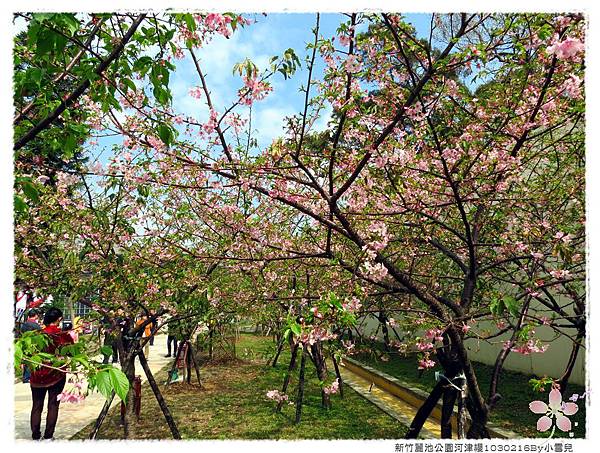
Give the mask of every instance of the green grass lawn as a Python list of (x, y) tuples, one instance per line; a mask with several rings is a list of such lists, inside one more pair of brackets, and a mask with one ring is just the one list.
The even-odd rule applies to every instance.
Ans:
[[(201, 369), (204, 388), (180, 383), (160, 387), (184, 439), (402, 439), (407, 429), (346, 386), (343, 400), (337, 395), (332, 396), (332, 410), (321, 409), (320, 389), (313, 364), (307, 358), (306, 369), (305, 401), (303, 407), (302, 422), (298, 425), (294, 424), (295, 405), (285, 405), (281, 414), (274, 413), (275, 403), (264, 396), (268, 390), (281, 388), (289, 360), (289, 349), (283, 353), (276, 368), (265, 366), (266, 358), (275, 348), (269, 339), (243, 334), (237, 346), (239, 360), (207, 363)], [(142, 415), (134, 437), (140, 439), (170, 439), (171, 435), (149, 387), (145, 384), (142, 391)], [(117, 411), (112, 410), (100, 431), (98, 439), (121, 439), (122, 434)], [(297, 370), (290, 384), (290, 399), (295, 400), (297, 380)], [(91, 431), (91, 424), (76, 435), (74, 439), (85, 439)], [(167, 379), (164, 368), (157, 376), (157, 382), (162, 383)]]
[[(513, 431), (524, 437), (547, 437), (549, 433), (541, 433), (536, 430), (536, 422), (540, 416), (531, 412), (528, 406), (531, 401), (536, 400), (548, 401), (549, 386), (544, 393), (534, 392), (528, 380), (533, 377), (521, 373), (504, 370), (500, 378), (498, 391), (503, 397), (490, 415), (490, 421), (499, 426)], [(411, 383), (415, 386), (429, 392), (435, 384), (434, 372), (439, 369), (439, 366), (421, 374), (417, 367), (417, 359), (413, 356), (403, 356), (396, 354), (389, 354), (389, 361), (382, 361), (374, 354), (361, 353), (351, 357), (355, 359), (400, 379)], [(569, 417), (572, 422), (574, 437), (585, 438), (585, 420), (586, 410), (584, 400), (578, 400), (579, 412)], [(473, 362), (480, 388), (485, 398), (489, 388), (493, 367), (481, 363)], [(564, 396), (566, 400), (574, 393), (581, 394), (585, 391), (581, 385), (569, 384)], [(554, 437), (569, 437), (568, 433), (556, 430)]]

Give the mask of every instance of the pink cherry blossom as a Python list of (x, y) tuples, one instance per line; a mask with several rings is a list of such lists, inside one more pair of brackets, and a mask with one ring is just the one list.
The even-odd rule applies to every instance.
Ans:
[(355, 347), (355, 344), (348, 340), (343, 340), (341, 341), (342, 345), (345, 349), (346, 354), (352, 354)]
[(539, 260), (543, 259), (544, 257), (544, 253), (534, 252), (531, 254), (534, 259)]
[(549, 272), (554, 278), (561, 279), (569, 276), (570, 274), (571, 273), (567, 270), (553, 270)]
[(347, 59), (344, 65), (346, 71), (350, 73), (354, 73), (359, 72), (362, 68), (362, 64), (360, 63), (355, 55), (350, 55)]
[(567, 37), (566, 39), (547, 48), (548, 54), (554, 55), (559, 59), (569, 60), (576, 56), (577, 54), (585, 49), (585, 46), (579, 39), (575, 38)]
[(581, 94), (581, 87), (582, 79), (573, 74), (563, 83), (564, 90), (563, 94), (568, 97), (572, 99), (580, 99), (582, 95)]
[(200, 87), (193, 87), (189, 89), (189, 95), (194, 98), (197, 99), (201, 99), (202, 95), (202, 88)]
[(218, 114), (215, 110), (211, 109), (210, 114), (209, 121), (203, 125), (203, 129), (205, 133), (209, 134), (213, 133), (217, 126), (217, 120)]
[(355, 312), (353, 311), (358, 311), (362, 306), (359, 299), (354, 296), (353, 296), (349, 302), (342, 303), (342, 306), (345, 310)]
[(504, 343), (504, 349), (511, 348), (511, 351), (517, 353), (524, 355), (528, 355), (532, 353), (544, 353), (548, 348), (549, 344), (541, 345), (539, 340), (530, 339), (522, 344), (512, 347), (512, 342), (508, 341)]
[(574, 415), (578, 410), (578, 406), (573, 402), (563, 402), (561, 392), (555, 388), (550, 391), (549, 398), (549, 405), (542, 401), (534, 401), (529, 404), (530, 410), (536, 414), (544, 414), (537, 420), (537, 430), (543, 432), (551, 428), (553, 424), (553, 418), (556, 418), (556, 426), (561, 430), (566, 432), (571, 430), (571, 422), (567, 416)]
[(329, 386), (327, 386), (323, 388), (323, 392), (326, 394), (334, 394), (338, 392), (339, 388), (339, 379), (337, 379)]
[(388, 275), (388, 271), (382, 263), (376, 263), (372, 264), (372, 263), (368, 261), (363, 264), (365, 273), (375, 281), (381, 281)]
[(432, 360), (428, 358), (423, 358), (425, 359), (419, 360), (418, 365), (418, 369), (423, 369), (423, 370), (427, 369), (432, 368), (435, 366), (435, 362)]
[(398, 325), (397, 321), (393, 318), (390, 317), (387, 322), (387, 324), (391, 327), (398, 327)]
[(322, 319), (323, 317), (323, 316), (319, 311), (318, 307), (312, 307), (310, 310), (316, 318)]
[(438, 329), (430, 329), (425, 334), (427, 338), (432, 340), (434, 339), (437, 341), (443, 341), (442, 332), (443, 334), (442, 330)]
[(283, 393), (282, 393), (278, 390), (274, 389), (276, 390), (271, 390), (266, 393), (267, 398), (271, 399), (278, 402), (283, 402), (288, 401), (289, 398), (287, 394)]

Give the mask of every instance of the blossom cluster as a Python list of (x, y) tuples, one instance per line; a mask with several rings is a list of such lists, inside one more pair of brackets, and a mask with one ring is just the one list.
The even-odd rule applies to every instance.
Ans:
[(335, 381), (329, 386), (327, 386), (323, 387), (323, 392), (326, 394), (336, 394), (339, 390), (339, 379), (335, 379)]
[(64, 389), (61, 393), (57, 395), (57, 401), (68, 403), (80, 403), (85, 399), (86, 395), (83, 391), (83, 382), (76, 378), (71, 378), (68, 383), (72, 383), (72, 388)]
[(418, 363), (418, 369), (423, 370), (430, 369), (428, 368), (433, 368), (435, 365), (435, 361), (434, 361), (430, 359), (428, 354), (426, 354), (424, 358), (419, 360)]
[(276, 389), (272, 390), (271, 390), (266, 393), (267, 398), (268, 398), (275, 401), (279, 403), (284, 402), (289, 400), (289, 398), (287, 394), (283, 393)]
[(307, 333), (305, 332), (300, 335), (299, 340), (302, 343), (312, 345), (319, 341), (325, 341), (337, 339), (337, 335), (332, 333), (321, 327), (315, 327)]
[(555, 57), (562, 60), (572, 60), (576, 58), (580, 52), (584, 50), (585, 46), (580, 40), (576, 38), (568, 37), (562, 41), (558, 42), (558, 37), (555, 37), (555, 43), (547, 48), (548, 54), (557, 56)]
[(269, 83), (259, 80), (257, 76), (251, 77), (243, 77), (244, 85), (246, 87), (241, 89), (238, 94), (240, 99), (240, 104), (249, 106), (252, 105), (254, 101), (259, 101), (264, 99), (272, 90), (272, 88)]
[(541, 345), (539, 340), (535, 339), (530, 339), (522, 344), (514, 345), (513, 341), (508, 340), (503, 343), (503, 349), (509, 349), (513, 352), (518, 353), (524, 355), (528, 355), (532, 353), (544, 353), (548, 348), (549, 344)]

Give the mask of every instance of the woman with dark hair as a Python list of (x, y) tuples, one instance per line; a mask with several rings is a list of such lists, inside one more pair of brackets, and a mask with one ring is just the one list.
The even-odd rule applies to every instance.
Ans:
[[(37, 370), (32, 371), (30, 381), (33, 403), (30, 420), (32, 433), (32, 439), (37, 440), (41, 438), (41, 416), (46, 395), (48, 392), (48, 406), (44, 439), (52, 439), (53, 437), (58, 417), (59, 406), (58, 395), (63, 391), (66, 381), (66, 375), (65, 371), (41, 365)], [(61, 310), (57, 308), (50, 308), (45, 314), (43, 320), (44, 327), (42, 332), (50, 337), (50, 342), (44, 352), (54, 354), (62, 345), (73, 344), (73, 340), (68, 333), (60, 330), (59, 326), (62, 320), (63, 314)]]

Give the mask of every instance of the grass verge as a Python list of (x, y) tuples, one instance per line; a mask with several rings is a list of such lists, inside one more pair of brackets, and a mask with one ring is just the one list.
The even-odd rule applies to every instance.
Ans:
[[(275, 403), (265, 397), (267, 390), (281, 389), (290, 356), (288, 351), (283, 352), (276, 368), (265, 366), (266, 359), (275, 349), (270, 339), (243, 334), (237, 346), (239, 360), (205, 363), (201, 370), (203, 387), (178, 383), (167, 386), (161, 385), (161, 390), (184, 439), (398, 439), (403, 437), (406, 431), (405, 427), (346, 386), (343, 400), (337, 395), (332, 396), (332, 410), (321, 409), (320, 389), (314, 366), (308, 359), (306, 369), (305, 400), (303, 407), (302, 422), (298, 425), (294, 424), (295, 405), (285, 405), (281, 414), (274, 413)], [(171, 435), (149, 386), (144, 384), (142, 390), (142, 413), (133, 438), (140, 439), (170, 439)], [(99, 433), (98, 439), (122, 439), (123, 435), (117, 407), (111, 410)], [(94, 424), (90, 424), (76, 435), (73, 439), (87, 439)], [(295, 400), (297, 370), (293, 375), (290, 386), (290, 399)], [(167, 370), (163, 369), (155, 377), (160, 384), (165, 383)]]

